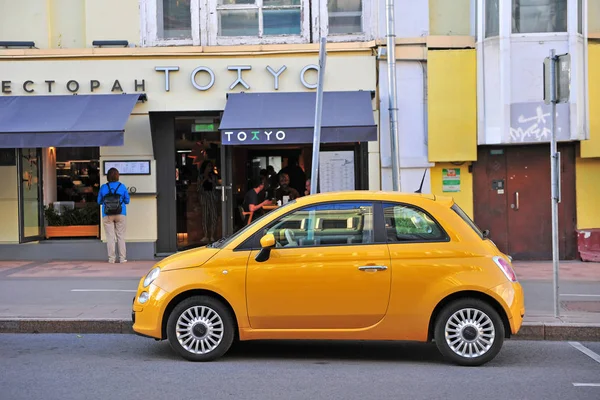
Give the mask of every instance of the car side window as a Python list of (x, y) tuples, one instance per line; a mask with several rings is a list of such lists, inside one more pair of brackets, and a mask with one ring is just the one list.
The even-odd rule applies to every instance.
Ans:
[(274, 222), (264, 230), (263, 234), (272, 233), (275, 237), (276, 247), (307, 247), (333, 245), (350, 245), (374, 243), (374, 232), (373, 203), (367, 202), (334, 202), (307, 207), (293, 212)]
[(387, 240), (391, 243), (399, 242), (448, 241), (448, 236), (437, 222), (427, 213), (415, 207), (403, 204), (384, 203), (383, 205)]

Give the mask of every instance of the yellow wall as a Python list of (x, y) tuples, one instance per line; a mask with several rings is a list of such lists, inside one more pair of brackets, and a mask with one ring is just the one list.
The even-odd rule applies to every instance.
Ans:
[(600, 34), (600, 0), (588, 0), (588, 32), (591, 34)]
[(581, 157), (585, 158), (592, 157), (600, 157), (600, 44), (588, 44), (588, 73), (589, 77), (588, 82), (589, 106), (590, 140), (581, 141)]
[(597, 202), (600, 198), (600, 158), (592, 159), (587, 159), (577, 158), (576, 163), (576, 191), (577, 213), (577, 229), (584, 229), (600, 228), (600, 207)]
[(85, 47), (85, 5), (83, 1), (79, 0), (50, 0), (50, 22), (51, 48), (81, 48)]
[(36, 0), (0, 0), (0, 40), (13, 41), (34, 41), (37, 48), (48, 48), (50, 35), (49, 26), (49, 12), (46, 1)]
[(428, 51), (428, 149), (430, 162), (463, 161), (475, 161), (477, 156), (477, 103), (476, 99), (477, 89), (476, 50), (440, 50)]
[(17, 178), (17, 166), (0, 166), (0, 221), (2, 221), (0, 228), (0, 242), (19, 242), (18, 221), (18, 201)]
[(429, 0), (429, 13), (430, 35), (471, 35), (471, 14), (470, 10), (471, 4), (471, 0)]
[(140, 14), (139, 9), (140, 5), (138, 0), (75, 0), (81, 2), (85, 1), (85, 12), (86, 42), (88, 47), (92, 47), (92, 41), (97, 40), (128, 40), (130, 44), (139, 44), (140, 40)]
[[(456, 203), (473, 219), (473, 176), (468, 170), (469, 163), (463, 163), (461, 166), (450, 163), (436, 163), (435, 166), (430, 169), (431, 175), (431, 192), (436, 195), (453, 197)], [(460, 192), (444, 192), (443, 190), (442, 177), (443, 169), (449, 169), (452, 168), (460, 168)]]

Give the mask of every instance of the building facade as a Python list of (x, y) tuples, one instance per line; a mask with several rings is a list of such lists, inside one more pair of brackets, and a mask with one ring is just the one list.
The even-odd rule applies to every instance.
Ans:
[[(252, 179), (270, 164), (278, 171), (294, 160), (309, 174), (312, 154), (311, 103), (316, 90), (319, 38), (328, 38), (325, 82), (326, 104), (340, 104), (324, 112), (324, 134), (333, 120), (348, 122), (347, 135), (328, 138), (321, 148), (321, 190), (356, 189), (392, 190), (387, 81), (385, 0), (246, 0), (22, 1), (0, 0), (0, 53), (1, 105), (12, 108), (11, 119), (0, 113), (0, 217), (4, 221), (0, 236), (0, 259), (64, 258), (105, 259), (102, 226), (97, 221), (95, 230), (57, 232), (52, 221), (66, 219), (48, 209), (87, 210), (110, 165), (121, 169), (121, 180), (133, 196), (128, 212), (127, 242), (130, 259), (148, 259), (192, 247), (233, 232), (245, 224), (238, 206)], [(600, 163), (600, 0), (395, 0), (395, 14), (401, 191), (451, 195), (505, 252), (521, 259), (550, 259), (550, 204), (549, 111), (542, 99), (542, 63), (551, 48), (572, 54), (571, 98), (557, 109), (562, 168), (561, 258), (593, 258), (600, 227), (600, 213), (594, 203), (600, 196), (597, 180)], [(207, 198), (198, 181), (209, 161), (218, 179), (210, 194), (211, 207), (204, 207)], [(59, 124), (54, 129), (33, 123), (40, 115)], [(95, 110), (104, 110), (105, 116), (93, 121), (88, 115)], [(367, 107), (372, 119), (364, 118)]]

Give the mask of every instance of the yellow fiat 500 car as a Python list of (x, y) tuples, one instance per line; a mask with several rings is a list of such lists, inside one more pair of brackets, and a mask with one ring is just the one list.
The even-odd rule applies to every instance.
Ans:
[(274, 339), (304, 339), (433, 341), (448, 360), (461, 365), (481, 365), (493, 359), (501, 349), (504, 339), (519, 331), (525, 311), (523, 292), (509, 260), (476, 226), (451, 198), (423, 195), (360, 191), (311, 195), (297, 199), (263, 216), (234, 235), (205, 247), (181, 252), (159, 262), (140, 281), (133, 305), (133, 329), (137, 334), (161, 340), (167, 339), (174, 350), (186, 359), (194, 361), (209, 361), (224, 355), (235, 340)]

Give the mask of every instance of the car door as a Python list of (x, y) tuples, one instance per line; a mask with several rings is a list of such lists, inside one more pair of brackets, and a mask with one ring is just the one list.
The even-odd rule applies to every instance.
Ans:
[(259, 251), (254, 249), (248, 261), (247, 276), (247, 302), (250, 325), (255, 329), (341, 329), (364, 328), (374, 325), (385, 316), (389, 301), (391, 274), (389, 251), (383, 233), (375, 234), (374, 202), (348, 201), (314, 205), (293, 211), (273, 222), (256, 234), (272, 233), (276, 239), (276, 247), (271, 250), (269, 258), (264, 263), (254, 260)]

